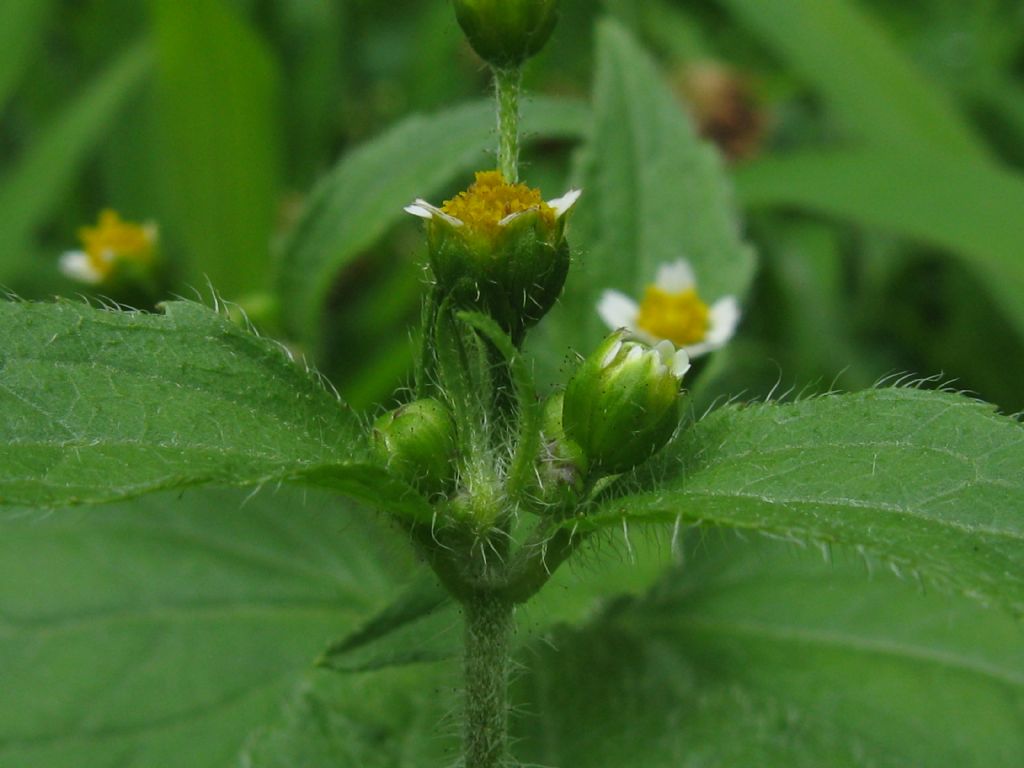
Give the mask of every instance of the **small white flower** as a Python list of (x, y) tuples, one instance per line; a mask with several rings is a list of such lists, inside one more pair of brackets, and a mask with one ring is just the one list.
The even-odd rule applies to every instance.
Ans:
[(655, 346), (666, 339), (693, 358), (724, 346), (733, 336), (740, 317), (739, 304), (735, 296), (725, 296), (709, 306), (698, 296), (694, 271), (686, 259), (679, 260), (659, 266), (654, 284), (646, 286), (644, 298), (639, 302), (619, 291), (607, 290), (603, 293), (597, 307), (598, 314), (611, 329), (626, 328), (637, 338)]
[(62, 253), (58, 265), (61, 272), (69, 278), (90, 285), (99, 285), (107, 282), (122, 262), (131, 262), (150, 269), (156, 257), (159, 235), (156, 225), (152, 223), (138, 224), (122, 220), (115, 211), (108, 209), (101, 212), (96, 226), (84, 226), (78, 231), (83, 248)]

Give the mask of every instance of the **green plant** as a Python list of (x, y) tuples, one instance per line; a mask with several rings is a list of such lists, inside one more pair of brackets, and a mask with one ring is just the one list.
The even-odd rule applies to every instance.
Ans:
[[(240, 146), (216, 158), (215, 182), (249, 188), (249, 200), (190, 197), (188, 165), (170, 177), (182, 220), (196, 223), (188, 250), (217, 267), (212, 284), (314, 355), (330, 345), (325, 329), (334, 279), (407, 210), (425, 224), (428, 271), (411, 381), (397, 407), (372, 419), (345, 404), (324, 378), (246, 322), (231, 302), (164, 301), (156, 314), (69, 300), (0, 303), (0, 503), (14, 510), (0, 519), (0, 758), (17, 766), (156, 764), (283, 766), (505, 765), (517, 760), (568, 766), (783, 765), (1014, 765), (1023, 753), (1024, 644), (1017, 619), (1024, 608), (1024, 429), (989, 404), (919, 381), (857, 392), (706, 407), (729, 359), (752, 351), (733, 336), (736, 304), (749, 301), (756, 256), (741, 234), (721, 158), (697, 137), (650, 56), (618, 21), (599, 24), (592, 104), (538, 100), (519, 115), (520, 61), (498, 61), (498, 168), (441, 207), (420, 199), (481, 162), (494, 108), (479, 103), (403, 123), (345, 158), (313, 191), (298, 225), (282, 240), (273, 283), (268, 259), (245, 269), (268, 229), (272, 158), (253, 163)], [(1011, 172), (995, 168), (947, 108), (907, 73), (867, 112), (839, 88), (868, 144), (824, 159), (766, 160), (739, 172), (741, 196), (760, 207), (787, 201), (884, 224), (898, 202), (928, 200), (938, 153), (963, 152), (951, 165), (972, 189), (997, 187), (1006, 215), (989, 221), (908, 205), (900, 224), (954, 247), (1005, 298), (1020, 295), (999, 221), (1018, 209)], [(573, 171), (580, 190), (544, 203), (539, 191), (517, 183), (520, 134), (585, 137)], [(218, 4), (157, 4), (163, 65), (214, 91), (174, 42), (198, 23), (230, 33), (241, 19)], [(257, 36), (229, 34), (228, 70), (255, 66), (245, 122), (269, 111), (274, 80)], [(169, 141), (183, 157), (229, 142), (208, 115), (177, 115)], [(899, 168), (900, 194), (883, 204), (855, 181), (874, 161)], [(147, 60), (135, 53), (118, 66), (93, 106), (132, 86)], [(808, 225), (779, 230), (814, 253), (828, 253), (828, 239)], [(853, 17), (842, 16), (877, 64), (895, 60)], [(824, 4), (805, 3), (788, 30), (816, 33)], [(182, 106), (170, 77), (156, 94), (172, 118)], [(609, 291), (630, 334), (607, 328)], [(759, 4), (732, 1), (752, 24), (764, 23)], [(824, 79), (817, 48), (792, 47)], [(23, 241), (33, 217), (11, 205)], [(929, 141), (909, 152), (920, 114)]]

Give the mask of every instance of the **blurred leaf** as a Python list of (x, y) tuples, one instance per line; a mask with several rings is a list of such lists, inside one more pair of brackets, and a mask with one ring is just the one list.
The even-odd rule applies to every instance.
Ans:
[(303, 187), (311, 182), (330, 157), (329, 152), (339, 127), (344, 106), (351, 104), (351, 72), (344, 66), (343, 53), (351, 38), (347, 13), (339, 3), (323, 1), (284, 0), (270, 5), (268, 10), (275, 15), (269, 33), (276, 35), (276, 47), (280, 52), (287, 85), (282, 97), (285, 103), (283, 121), (287, 131), (289, 182)]
[(922, 146), (966, 160), (984, 160), (988, 155), (944, 92), (932, 85), (877, 26), (873, 19), (845, 0), (788, 0), (784, 2), (765, 2), (761, 0), (724, 0), (724, 4), (789, 61), (792, 66), (827, 98), (857, 135), (873, 143), (914, 149)]
[(0, 504), (50, 507), (117, 500), (156, 490), (205, 483), (241, 485), (296, 478), (374, 502), (388, 500), (390, 509), (430, 515), (425, 502), (410, 492), (408, 499), (366, 460), (361, 426), (351, 411), (310, 372), (296, 365), (278, 345), (244, 330), (197, 303), (169, 302), (164, 316), (100, 310), (69, 302), (50, 304), (0, 303), (0, 334), (5, 340), (0, 366)]
[(278, 69), (267, 47), (245, 20), (221, 0), (154, 0), (159, 75), (160, 124), (163, 131), (166, 190), (170, 229), (188, 247), (187, 275), (194, 285), (204, 285), (207, 276), (216, 290), (234, 300), (267, 287), (269, 276), (269, 242), (276, 216), (280, 116), (277, 99)]
[(982, 277), (1017, 330), (1024, 335), (1024, 261), (1019, 254), (1024, 238), (1024, 181), (1017, 175), (950, 156), (866, 149), (829, 152), (809, 152), (789, 157), (761, 160), (738, 173), (738, 188), (744, 203), (751, 207), (792, 206), (819, 213), (850, 219), (864, 226), (875, 227), (949, 250)]
[(19, 83), (32, 55), (36, 53), (44, 26), (49, 18), (52, 5), (51, 0), (6, 0), (0, 8), (0, 113), (6, 106), (9, 98)]
[(222, 768), (233, 763), (250, 730), (269, 721), (327, 641), (361, 626), (379, 607), (394, 598), (417, 566), (400, 536), (372, 519), (349, 514), (327, 495), (285, 488), (273, 493), (201, 490), (151, 496), (120, 505), (41, 514), (0, 510), (0, 748), (0, 764), (20, 768), (143, 768), (184, 765), (194, 768)]
[(729, 184), (719, 157), (711, 147), (698, 140), (682, 108), (663, 81), (653, 61), (616, 22), (604, 22), (599, 29), (592, 132), (581, 154), (577, 175), (583, 195), (570, 223), (569, 237), (580, 258), (569, 274), (564, 299), (538, 331), (546, 346), (561, 356), (569, 346), (586, 351), (607, 332), (594, 308), (602, 291), (611, 287), (637, 296), (654, 278), (659, 265), (686, 256), (693, 264), (704, 299), (712, 300), (727, 294), (744, 295), (754, 271), (754, 253), (741, 240)]
[[(304, 215), (283, 246), (279, 276), (283, 307), (291, 314), (285, 318), (290, 331), (298, 338), (314, 344), (318, 341), (324, 306), (334, 278), (344, 266), (373, 245), (388, 229), (407, 216), (401, 209), (418, 197), (429, 197), (459, 173), (485, 164), (494, 133), (494, 106), (488, 101), (455, 108), (430, 116), (413, 116), (343, 158), (335, 168), (311, 193)], [(587, 114), (581, 105), (571, 102), (534, 99), (525, 106), (523, 122), (528, 137), (577, 136), (582, 130)]]
[(952, 765), (976, 768), (1013, 768), (1024, 751), (1024, 636), (1018, 623), (1004, 614), (984, 610), (969, 600), (938, 594), (924, 595), (884, 573), (869, 579), (861, 561), (849, 551), (838, 551), (834, 564), (781, 543), (724, 541), (725, 536), (712, 531), (692, 538), (685, 567), (644, 600), (618, 604), (590, 626), (560, 632), (525, 658), (527, 671), (518, 678), (517, 702), (528, 714), (517, 720), (516, 757), (524, 763), (570, 768), (720, 768), (757, 765), (766, 768), (921, 768)]
[[(141, 43), (130, 48), (96, 78), (47, 128), (29, 147), (21, 159), (0, 178), (0, 262), (11, 273), (25, 266), (27, 246), (35, 230), (52, 211), (91, 152), (102, 139), (129, 95), (133, 93), (150, 70), (150, 53)], [(0, 282), (7, 279), (7, 271), (0, 273)], [(57, 254), (54, 254), (53, 269), (55, 274)]]
[(821, 221), (774, 216), (767, 222), (758, 241), (764, 243), (764, 262), (771, 267), (775, 291), (760, 306), (751, 308), (751, 318), (757, 313), (757, 321), (775, 326), (781, 337), (777, 345), (780, 368), (789, 376), (818, 392), (834, 389), (838, 381), (844, 389), (857, 390), (868, 387), (888, 371), (883, 365), (870, 359), (856, 346), (852, 335), (865, 310), (864, 301), (859, 302), (855, 313), (845, 295), (844, 263), (840, 234), (836, 227)]
[(606, 501), (596, 513), (573, 525), (622, 526), (622, 521), (699, 522), (760, 532), (827, 547), (834, 543), (854, 545), (907, 572), (1024, 614), (1024, 425), (995, 413), (993, 407), (954, 394), (906, 389), (880, 389), (793, 403), (721, 408), (684, 431), (673, 457), (665, 460), (669, 477), (655, 489), (639, 495)]

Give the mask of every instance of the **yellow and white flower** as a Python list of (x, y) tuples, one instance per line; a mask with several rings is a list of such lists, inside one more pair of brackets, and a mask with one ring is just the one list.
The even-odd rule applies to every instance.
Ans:
[(654, 283), (647, 286), (640, 302), (619, 291), (607, 290), (603, 293), (597, 307), (598, 314), (611, 329), (626, 328), (637, 338), (652, 345), (666, 339), (693, 358), (724, 346), (733, 336), (740, 318), (740, 308), (735, 296), (727, 296), (719, 299), (709, 306), (698, 294), (696, 279), (691, 265), (686, 259), (660, 265)]
[(499, 171), (484, 171), (475, 173), (475, 182), (467, 189), (438, 207), (422, 199), (416, 199), (414, 203), (404, 208), (406, 212), (429, 221), (436, 217), (457, 228), (467, 226), (470, 230), (495, 235), (526, 213), (536, 211), (541, 214), (541, 218), (553, 224), (559, 220), (575, 205), (581, 194), (581, 190), (573, 189), (562, 196), (545, 202), (538, 191), (521, 184), (513, 184), (506, 182)]
[(107, 284), (123, 267), (148, 269), (155, 263), (158, 241), (158, 230), (154, 223), (136, 224), (122, 220), (116, 211), (108, 209), (101, 212), (96, 226), (80, 228), (78, 235), (83, 249), (65, 252), (61, 257), (59, 263), (60, 270), (71, 279), (91, 285)]
[(571, 190), (562, 197), (545, 202), (539, 190), (517, 183), (507, 182), (499, 171), (477, 172), (473, 185), (438, 207), (420, 198), (403, 210), (426, 221), (429, 261), (438, 289), (459, 304), (488, 312), (518, 343), (527, 328), (537, 322), (553, 305), (561, 291), (569, 268), (569, 246), (565, 239), (566, 216), (580, 197), (580, 190)]

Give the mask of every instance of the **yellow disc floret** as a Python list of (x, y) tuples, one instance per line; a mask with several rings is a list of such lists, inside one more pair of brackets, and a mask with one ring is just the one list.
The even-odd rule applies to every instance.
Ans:
[(154, 227), (136, 224), (122, 220), (116, 211), (106, 209), (101, 212), (96, 226), (80, 228), (78, 235), (91, 266), (100, 274), (106, 275), (112, 270), (115, 262), (120, 259), (139, 262), (144, 264), (153, 261), (156, 242), (156, 233)]
[(665, 291), (653, 284), (646, 288), (636, 321), (637, 327), (655, 337), (661, 339), (668, 339), (678, 347), (699, 343), (705, 339), (709, 326), (709, 307), (699, 297), (695, 289), (691, 288), (685, 291), (673, 293)]
[(475, 182), (466, 190), (444, 203), (442, 207), (443, 212), (460, 220), (473, 232), (492, 236), (498, 232), (500, 222), (509, 215), (533, 209), (537, 210), (546, 223), (553, 226), (555, 218), (555, 211), (543, 201), (540, 191), (521, 184), (508, 184), (498, 170), (475, 173)]

